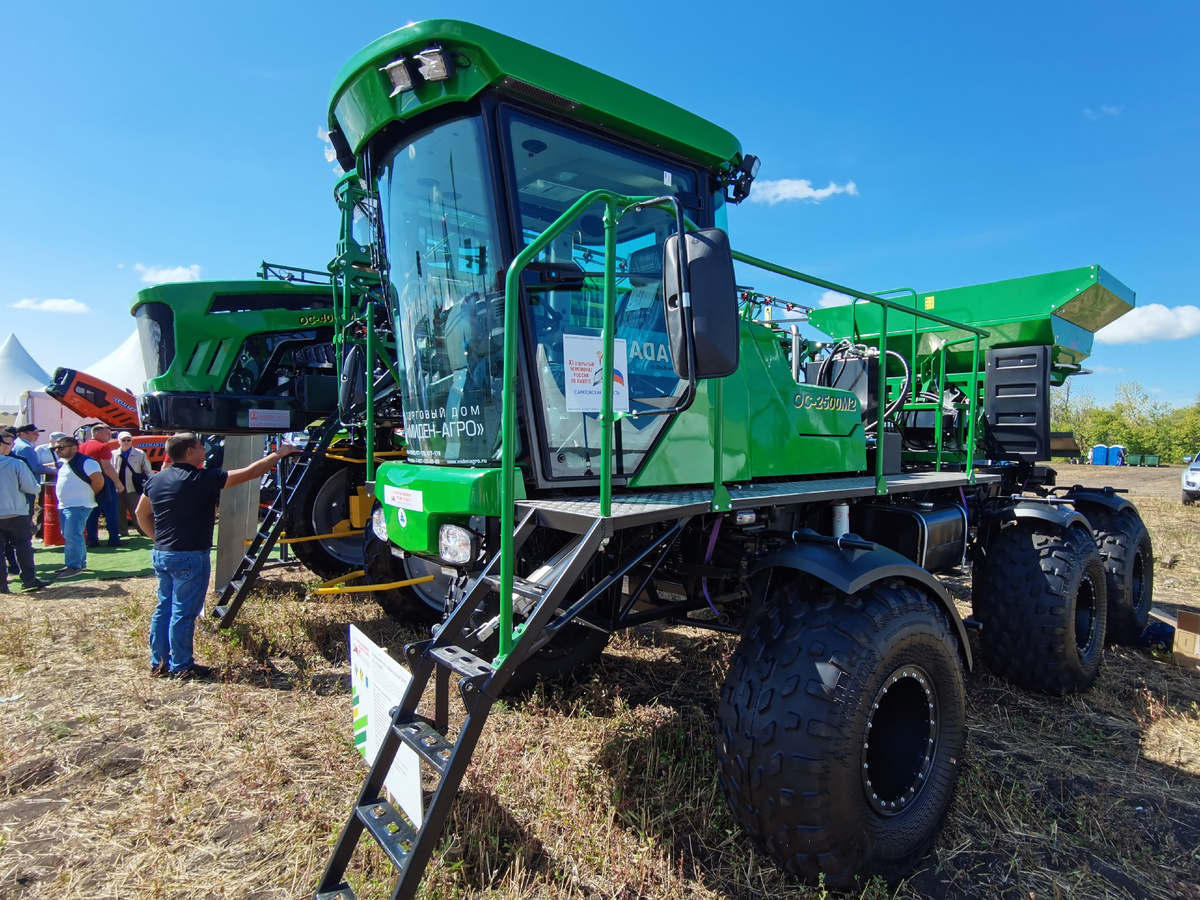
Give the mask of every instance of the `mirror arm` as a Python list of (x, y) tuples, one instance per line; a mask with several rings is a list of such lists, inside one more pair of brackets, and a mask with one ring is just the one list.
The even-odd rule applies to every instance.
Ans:
[(697, 393), (696, 366), (690, 291), (690, 276), (687, 258), (685, 218), (682, 205), (675, 195), (665, 195), (633, 205), (627, 209), (638, 212), (645, 208), (669, 204), (674, 208), (679, 242), (678, 260), (683, 312), (684, 340), (687, 348), (688, 364), (688, 378), (683, 396), (676, 406), (665, 409), (623, 412), (617, 414), (614, 420), (674, 414), (687, 410), (693, 403)]

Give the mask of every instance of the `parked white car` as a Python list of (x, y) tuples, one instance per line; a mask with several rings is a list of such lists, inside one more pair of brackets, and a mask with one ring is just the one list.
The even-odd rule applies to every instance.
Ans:
[(1189, 467), (1184, 470), (1181, 477), (1182, 489), (1182, 504), (1190, 505), (1200, 498), (1200, 453), (1191, 460)]

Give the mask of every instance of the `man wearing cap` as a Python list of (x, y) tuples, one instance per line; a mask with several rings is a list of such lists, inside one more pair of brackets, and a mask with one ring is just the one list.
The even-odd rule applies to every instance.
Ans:
[(128, 536), (128, 521), (132, 518), (140, 534), (141, 528), (136, 519), (136, 506), (146, 480), (154, 473), (145, 452), (134, 446), (131, 432), (123, 431), (118, 434), (118, 447), (112, 451), (111, 463), (117, 471), (119, 480), (124, 489), (117, 496), (117, 513), (120, 537)]
[(57, 469), (57, 463), (54, 450), (54, 446), (58, 440), (66, 436), (66, 434), (60, 431), (54, 431), (50, 433), (48, 442), (37, 445), (35, 449), (38, 457), (39, 462), (46, 466)]
[(210, 668), (194, 663), (193, 650), (195, 619), (202, 612), (210, 574), (210, 557), (217, 504), (222, 489), (257, 479), (297, 449), (285, 444), (247, 467), (229, 471), (204, 468), (206, 453), (202, 439), (192, 432), (175, 433), (166, 443), (166, 455), (172, 464), (151, 478), (137, 507), (137, 517), (144, 533), (153, 539), (152, 561), (158, 580), (158, 601), (149, 625), (150, 674), (186, 679), (211, 677)]
[(108, 425), (98, 424), (92, 428), (92, 438), (79, 445), (79, 452), (93, 459), (99, 464), (109, 486), (96, 495), (96, 506), (89, 515), (86, 528), (86, 540), (89, 547), (99, 547), (99, 519), (102, 512), (106, 521), (109, 535), (108, 546), (120, 546), (120, 535), (118, 529), (118, 494), (124, 490), (117, 473), (111, 462), (111, 452), (108, 446), (112, 433)]
[[(20, 569), (20, 578), (26, 591), (38, 590), (47, 584), (36, 577), (26, 496), (37, 494), (38, 484), (26, 463), (12, 454), (14, 433), (0, 430), (0, 542), (6, 550), (11, 546)], [(5, 554), (0, 553), (0, 594), (10, 594), (8, 583), (9, 567), (4, 561)]]
[(56, 494), (59, 510), (61, 532), (64, 540), (64, 567), (55, 573), (58, 578), (70, 577), (84, 570), (87, 562), (85, 531), (89, 515), (96, 506), (96, 495), (105, 485), (100, 465), (93, 459), (79, 453), (79, 445), (74, 437), (64, 436), (55, 443), (55, 450), (61, 462), (56, 483)]
[[(17, 438), (13, 446), (12, 455), (23, 460), (29, 467), (39, 485), (48, 477), (52, 478), (57, 476), (57, 469), (52, 465), (46, 465), (40, 459), (35, 445), (39, 434), (44, 433), (34, 424), (28, 423), (16, 427)], [(29, 497), (28, 503), (31, 522), (32, 522), (37, 494)]]

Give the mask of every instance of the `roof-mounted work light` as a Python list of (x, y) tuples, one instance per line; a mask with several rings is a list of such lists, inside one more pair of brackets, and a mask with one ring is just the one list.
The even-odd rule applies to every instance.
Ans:
[(757, 175), (761, 164), (759, 159), (752, 155), (746, 155), (742, 160), (738, 167), (731, 173), (727, 198), (731, 203), (738, 204), (747, 198), (750, 192), (752, 183)]
[(414, 84), (409, 62), (405, 57), (401, 57), (381, 68), (380, 71), (385, 73), (390, 79), (393, 89), (388, 98), (393, 98), (400, 94), (413, 90)]
[(454, 73), (454, 62), (450, 53), (435, 45), (416, 54), (415, 58), (419, 65), (419, 73), (424, 80), (432, 82), (445, 81), (452, 77)]

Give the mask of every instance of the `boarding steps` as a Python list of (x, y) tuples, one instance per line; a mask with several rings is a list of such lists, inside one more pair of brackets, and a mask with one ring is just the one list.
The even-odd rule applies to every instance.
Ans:
[[(354, 900), (355, 895), (344, 876), (364, 830), (384, 851), (398, 873), (392, 899), (413, 898), (447, 820), (452, 805), (490, 711), (517, 669), (550, 639), (564, 618), (560, 611), (569, 592), (603, 543), (602, 521), (596, 517), (588, 529), (577, 536), (529, 579), (514, 578), (514, 606), (526, 609), (524, 624), (517, 627), (511, 652), (504, 659), (490, 662), (476, 655), (480, 635), (488, 636), (495, 623), (472, 623), (484, 598), (499, 582), (499, 555), (495, 556), (478, 577), (468, 582), (446, 621), (430, 640), (407, 646), (404, 654), (413, 676), (399, 705), (392, 712), (392, 723), (332, 853), (315, 895), (318, 900)], [(437, 781), (419, 828), (386, 799), (383, 783), (401, 747), (410, 747)], [(452, 740), (449, 736), (449, 675), (459, 675), (458, 690), (467, 714)], [(519, 551), (538, 523), (535, 510), (527, 510), (515, 529), (513, 554)], [(434, 714), (432, 719), (417, 712), (432, 677)]]
[(242, 604), (252, 589), (282, 530), (288, 503), (319, 467), (312, 465), (323, 457), (330, 443), (341, 427), (340, 421), (335, 416), (309, 430), (309, 438), (301, 452), (294, 457), (285, 479), (264, 516), (255, 535), (230, 580), (225, 586), (217, 603), (210, 613), (219, 620), (219, 627), (223, 629), (231, 626)]

